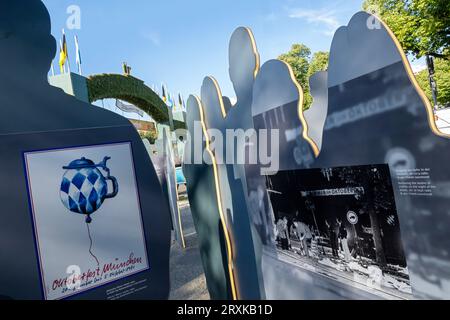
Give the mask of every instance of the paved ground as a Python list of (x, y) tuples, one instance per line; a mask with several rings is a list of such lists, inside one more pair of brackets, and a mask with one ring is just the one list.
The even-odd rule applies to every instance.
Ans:
[(182, 249), (180, 245), (174, 241), (172, 242), (170, 260), (171, 289), (170, 300), (209, 300), (210, 298), (207, 290), (205, 277), (197, 244), (197, 237), (190, 210), (189, 205), (187, 201), (180, 201), (180, 207), (182, 222), (186, 243), (186, 248)]
[(438, 118), (438, 119), (436, 122), (437, 127), (443, 132), (447, 134), (450, 134), (450, 108), (445, 108), (447, 109), (442, 109), (437, 111), (436, 114)]
[(378, 286), (369, 286), (369, 278), (366, 274), (341, 271), (320, 263), (319, 262), (299, 255), (290, 251), (286, 251), (278, 250), (278, 259), (283, 262), (293, 265), (298, 268), (312, 272), (328, 278), (330, 282), (337, 282), (333, 285), (355, 291), (358, 290), (367, 291), (368, 294), (373, 295), (373, 299), (402, 300), (408, 300), (413, 297), (409, 294), (391, 288)]

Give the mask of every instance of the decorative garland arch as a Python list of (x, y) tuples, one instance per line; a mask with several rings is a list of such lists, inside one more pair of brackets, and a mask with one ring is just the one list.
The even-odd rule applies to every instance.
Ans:
[(99, 75), (94, 75), (87, 78), (88, 95), (90, 103), (103, 99), (119, 99), (132, 104), (139, 108), (151, 116), (157, 123), (168, 124), (169, 122), (169, 111), (167, 106), (154, 91), (145, 85), (144, 81), (131, 76), (126, 76), (118, 74), (101, 74)]

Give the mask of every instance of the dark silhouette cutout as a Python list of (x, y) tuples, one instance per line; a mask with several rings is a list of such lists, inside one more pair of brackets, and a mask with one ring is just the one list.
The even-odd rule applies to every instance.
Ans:
[[(401, 238), (408, 264), (408, 270), (414, 289), (414, 296), (418, 298), (427, 297), (446, 299), (450, 297), (450, 292), (444, 283), (450, 279), (449, 271), (441, 266), (449, 264), (450, 244), (448, 237), (448, 227), (450, 220), (448, 213), (448, 199), (447, 186), (450, 180), (450, 173), (446, 164), (450, 161), (448, 149), (448, 137), (439, 132), (435, 127), (431, 105), (420, 95), (420, 91), (413, 81), (414, 77), (409, 66), (404, 64), (401, 52), (383, 25), (380, 29), (367, 29), (367, 20), (370, 16), (364, 12), (359, 12), (353, 16), (348, 26), (339, 28), (334, 37), (330, 52), (330, 63), (328, 71), (328, 105), (327, 124), (323, 132), (323, 143), (320, 155), (313, 165), (317, 167), (334, 167), (365, 164), (389, 163), (395, 192), (395, 201), (401, 226)], [(402, 170), (429, 170), (431, 176), (425, 180), (434, 186), (431, 197), (415, 192), (400, 192), (402, 180), (401, 174)], [(383, 268), (386, 264), (386, 249), (390, 244), (383, 243), (383, 234), (381, 228), (373, 227), (373, 239), (375, 246), (376, 260)], [(372, 226), (381, 225), (376, 210), (377, 203), (373, 199), (376, 189), (369, 188), (366, 195)], [(358, 117), (348, 117), (350, 111)], [(341, 113), (342, 122), (335, 117)]]
[[(0, 177), (3, 182), (0, 188), (0, 199), (2, 206), (0, 213), (0, 294), (17, 299), (39, 299), (43, 297), (38, 258), (33, 232), (23, 159), (23, 153), (27, 151), (53, 149), (75, 146), (93, 145), (125, 141), (131, 141), (147, 247), (150, 270), (134, 276), (135, 280), (151, 279), (146, 282), (148, 288), (128, 297), (135, 299), (167, 299), (169, 290), (169, 267), (170, 221), (166, 203), (162, 202), (163, 197), (156, 174), (144, 146), (135, 129), (127, 119), (113, 113), (79, 101), (47, 83), (47, 74), (52, 60), (56, 53), (56, 41), (50, 34), (51, 27), (49, 14), (42, 2), (38, 0), (0, 0), (0, 156), (1, 162)], [(106, 290), (131, 279), (122, 279), (115, 283), (85, 292), (75, 297), (82, 299), (106, 299)]]
[(201, 113), (200, 100), (191, 94), (187, 102), (187, 119), (186, 123), (189, 131), (189, 137), (184, 155), (185, 159), (183, 169), (186, 179), (187, 191), (190, 203), (190, 207), (198, 238), (198, 244), (201, 256), (208, 289), (211, 299), (216, 300), (228, 300), (232, 299), (231, 288), (229, 278), (226, 241), (219, 213), (219, 208), (215, 191), (214, 168), (210, 164), (212, 161), (206, 152), (201, 164), (195, 162), (194, 138), (198, 141), (203, 141), (202, 150), (206, 149), (203, 132), (200, 137), (195, 135), (194, 124), (200, 125)]
[[(216, 129), (221, 131), (224, 138), (222, 149), (222, 158), (215, 149), (214, 153), (218, 164), (219, 183), (223, 209), (233, 244), (234, 275), (239, 299), (261, 299), (261, 293), (258, 275), (257, 268), (258, 264), (252, 238), (252, 231), (245, 196), (247, 189), (244, 164), (237, 164), (238, 152), (238, 146), (231, 141), (227, 140), (226, 129), (241, 129), (246, 130), (253, 127), (251, 115), (251, 104), (254, 79), (259, 67), (259, 55), (253, 40), (253, 36), (248, 28), (240, 27), (235, 30), (231, 36), (229, 48), (229, 74), (236, 94), (237, 102), (232, 107), (229, 99), (221, 96), (214, 80), (210, 77), (205, 78), (201, 89), (202, 103), (204, 108), (206, 127), (210, 129)], [(226, 164), (227, 152), (226, 145), (234, 147), (234, 164)], [(221, 108), (221, 101), (228, 113), (223, 114)]]

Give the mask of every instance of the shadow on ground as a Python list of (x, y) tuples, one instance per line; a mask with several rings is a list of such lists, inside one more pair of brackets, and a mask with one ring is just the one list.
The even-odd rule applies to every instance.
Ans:
[(208, 293), (202, 264), (197, 242), (197, 236), (187, 200), (179, 203), (180, 207), (183, 229), (187, 248), (183, 249), (176, 241), (172, 240), (170, 259), (171, 290), (170, 295), (170, 300), (210, 300), (209, 293)]

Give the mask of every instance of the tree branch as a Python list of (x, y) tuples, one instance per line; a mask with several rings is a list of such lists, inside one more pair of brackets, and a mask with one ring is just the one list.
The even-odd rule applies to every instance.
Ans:
[(433, 57), (447, 60), (450, 60), (450, 54), (446, 54), (432, 53), (427, 54)]

